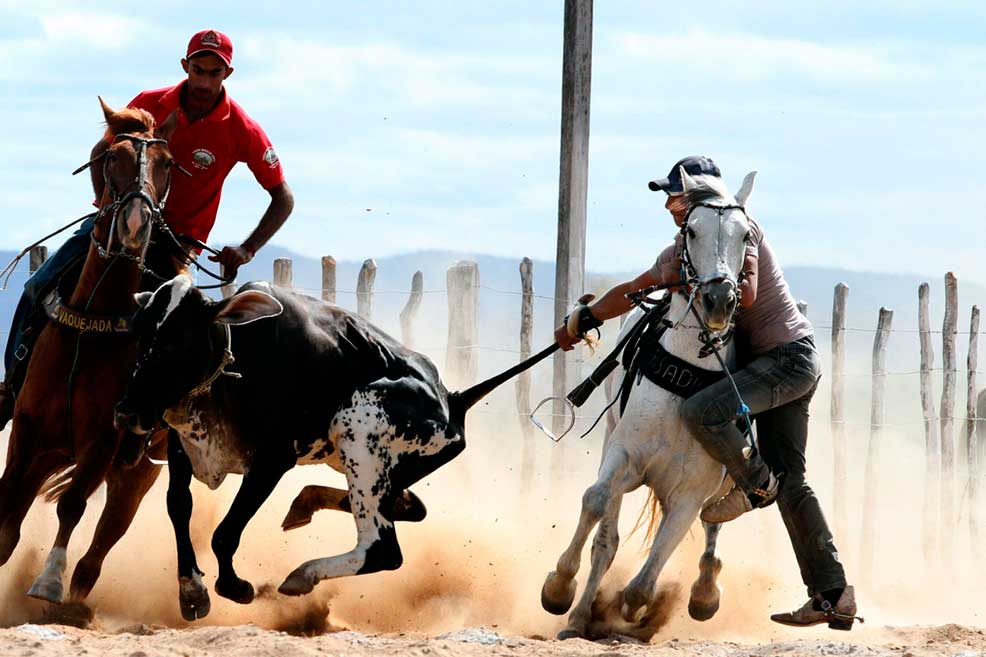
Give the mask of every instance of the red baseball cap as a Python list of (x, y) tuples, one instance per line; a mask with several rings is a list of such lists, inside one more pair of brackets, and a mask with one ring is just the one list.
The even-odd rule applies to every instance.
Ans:
[(229, 37), (225, 34), (216, 30), (211, 29), (207, 29), (199, 32), (192, 36), (189, 42), (186, 55), (186, 60), (199, 53), (208, 52), (214, 53), (218, 56), (225, 62), (227, 66), (231, 66), (233, 51), (233, 46)]

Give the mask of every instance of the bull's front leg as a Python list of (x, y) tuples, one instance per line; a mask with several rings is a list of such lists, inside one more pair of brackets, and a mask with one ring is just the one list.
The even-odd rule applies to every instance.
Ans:
[(282, 454), (260, 452), (255, 457), (226, 516), (213, 534), (212, 549), (218, 560), (219, 573), (214, 590), (221, 596), (241, 604), (249, 604), (254, 599), (254, 588), (250, 583), (238, 577), (233, 566), (233, 557), (239, 545), (242, 533), (246, 525), (269, 496), (281, 478), (295, 463), (293, 451)]
[(179, 436), (173, 431), (168, 432), (168, 461), (169, 483), (167, 495), (167, 504), (168, 514), (174, 529), (177, 550), (180, 610), (185, 620), (192, 621), (205, 617), (211, 609), (211, 604), (208, 591), (202, 579), (203, 575), (197, 565), (193, 546), (190, 537), (189, 525), (193, 501), (189, 488), (192, 476), (192, 469), (190, 461), (181, 444)]

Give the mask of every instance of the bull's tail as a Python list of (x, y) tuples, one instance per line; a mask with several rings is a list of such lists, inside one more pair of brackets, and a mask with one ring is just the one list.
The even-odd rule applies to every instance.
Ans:
[(460, 425), (464, 422), (465, 414), (470, 408), (495, 389), (510, 379), (532, 367), (552, 354), (560, 347), (556, 344), (552, 344), (536, 354), (499, 374), (462, 391), (450, 393), (448, 398), (450, 418), (452, 422)]

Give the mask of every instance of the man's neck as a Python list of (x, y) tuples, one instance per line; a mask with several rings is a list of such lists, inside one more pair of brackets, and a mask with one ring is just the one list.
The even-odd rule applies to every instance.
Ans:
[(182, 88), (180, 96), (180, 103), (183, 110), (191, 123), (203, 118), (212, 112), (222, 99), (225, 92), (224, 88), (222, 88), (214, 101), (210, 104), (195, 104), (188, 95), (187, 86)]

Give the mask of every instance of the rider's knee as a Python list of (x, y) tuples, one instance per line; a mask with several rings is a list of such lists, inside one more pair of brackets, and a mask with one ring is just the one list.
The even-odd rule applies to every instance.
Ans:
[(706, 400), (699, 394), (684, 401), (681, 407), (681, 415), (685, 422), (695, 431), (700, 433), (704, 430), (720, 428), (724, 426), (735, 419), (735, 413), (728, 410), (717, 400)]

